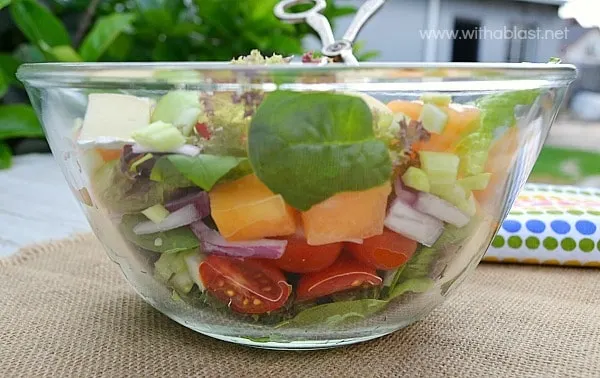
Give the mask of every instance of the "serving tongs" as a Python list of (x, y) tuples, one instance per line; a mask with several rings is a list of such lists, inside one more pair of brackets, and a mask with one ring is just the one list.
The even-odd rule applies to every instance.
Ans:
[[(341, 39), (337, 40), (335, 38), (330, 24), (327, 18), (321, 13), (326, 7), (326, 0), (282, 0), (275, 6), (274, 11), (275, 15), (282, 20), (291, 23), (296, 23), (305, 22), (315, 30), (321, 39), (322, 47), (321, 51), (324, 56), (319, 64), (323, 65), (328, 63), (331, 57), (335, 61), (341, 61), (348, 65), (357, 66), (358, 62), (352, 51), (354, 41), (359, 31), (370, 17), (378, 11), (381, 6), (385, 3), (385, 0), (367, 0), (358, 10), (352, 22)], [(292, 5), (314, 3), (312, 7), (306, 11), (294, 13), (287, 11)]]

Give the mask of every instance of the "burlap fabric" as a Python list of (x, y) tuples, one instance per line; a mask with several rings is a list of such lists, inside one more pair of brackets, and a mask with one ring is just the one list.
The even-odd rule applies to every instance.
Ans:
[(197, 334), (175, 323), (145, 304), (128, 286), (115, 266), (105, 255), (98, 241), (90, 234), (71, 239), (23, 249), (17, 256), (0, 262), (0, 377), (7, 377), (192, 377), (393, 377), (397, 376), (420, 377), (600, 377), (600, 270), (589, 269), (495, 265), (482, 265), (444, 305), (422, 321), (404, 330), (378, 340), (353, 346), (323, 351), (297, 352), (266, 351), (233, 345)]

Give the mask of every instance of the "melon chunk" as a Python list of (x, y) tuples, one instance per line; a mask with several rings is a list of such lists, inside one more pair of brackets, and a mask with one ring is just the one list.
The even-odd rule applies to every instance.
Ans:
[(387, 200), (391, 190), (391, 184), (387, 181), (385, 184), (364, 191), (339, 193), (328, 199), (311, 207), (308, 211), (301, 213), (305, 236), (309, 245), (321, 245), (359, 239), (363, 239), (382, 234), (384, 225)]
[(296, 213), (294, 209), (285, 203), (281, 195), (273, 194), (254, 174), (243, 177), (237, 180), (217, 185), (209, 193), (211, 208), (211, 214), (222, 236), (229, 241), (239, 241), (261, 239), (267, 237), (282, 236), (294, 234), (296, 230)]

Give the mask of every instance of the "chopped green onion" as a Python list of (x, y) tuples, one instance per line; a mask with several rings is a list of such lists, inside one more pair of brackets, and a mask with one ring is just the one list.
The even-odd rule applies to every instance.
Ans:
[[(160, 204), (156, 204), (156, 205), (150, 207), (142, 211), (143, 216), (144, 215), (153, 222), (155, 223), (159, 223), (165, 219), (170, 213), (169, 212), (165, 207)], [(157, 241), (155, 239), (155, 246)], [(162, 244), (162, 239), (160, 243)]]
[(150, 160), (154, 156), (150, 153), (147, 153), (141, 158), (133, 162), (130, 168), (130, 171), (135, 172), (137, 171), (138, 166), (146, 161)]

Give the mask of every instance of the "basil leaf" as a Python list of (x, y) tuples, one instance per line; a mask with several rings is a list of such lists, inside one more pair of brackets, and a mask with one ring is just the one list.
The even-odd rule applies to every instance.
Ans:
[[(121, 232), (128, 241), (144, 249), (155, 252), (162, 253), (174, 253), (199, 247), (200, 243), (198, 239), (192, 231), (187, 227), (182, 227), (167, 231), (144, 235), (136, 235), (133, 231), (134, 226), (141, 222), (149, 220), (142, 214), (125, 214), (122, 219), (119, 227)], [(158, 246), (156, 241), (159, 237), (161, 241)]]
[(381, 310), (389, 301), (374, 299), (362, 299), (364, 300), (336, 302), (315, 306), (298, 313), (295, 317), (279, 324), (276, 328), (287, 327), (300, 327), (317, 324), (321, 324), (331, 327), (350, 322), (360, 320)]
[(207, 191), (211, 189), (219, 180), (246, 159), (229, 156), (221, 156), (203, 154), (192, 157), (180, 155), (168, 155), (167, 158), (180, 173), (184, 177), (189, 180), (194, 184)]
[(354, 96), (326, 93), (277, 91), (269, 94), (259, 107), (251, 122), (248, 143), (248, 151), (251, 164), (258, 177), (274, 192), (282, 195), (286, 202), (298, 209), (305, 210), (339, 192), (365, 190), (382, 184), (390, 178), (392, 169), (389, 153), (384, 142), (375, 138), (373, 129), (371, 111), (363, 99)]

